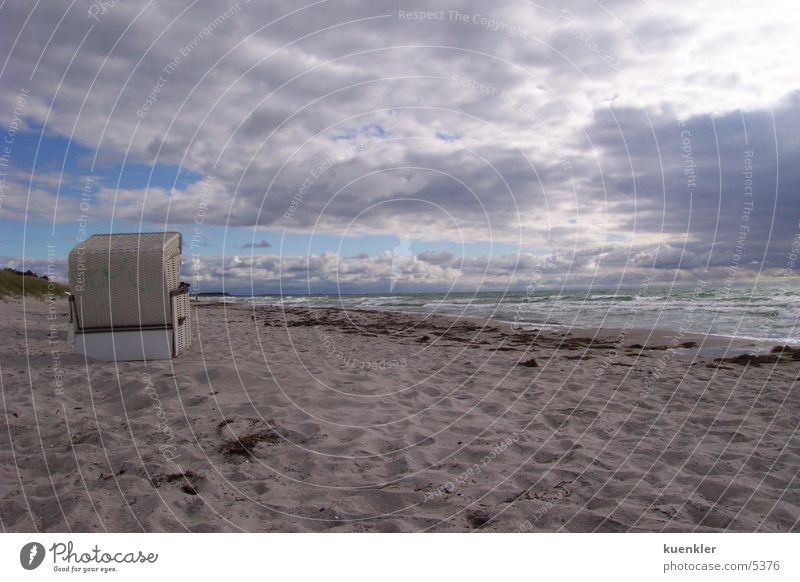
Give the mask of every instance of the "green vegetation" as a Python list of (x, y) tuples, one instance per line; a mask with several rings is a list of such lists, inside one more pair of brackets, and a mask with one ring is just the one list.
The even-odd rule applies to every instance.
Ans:
[(19, 297), (23, 295), (23, 282), (24, 284), (24, 294), (30, 297), (43, 298), (49, 291), (58, 296), (63, 297), (63, 293), (69, 290), (67, 286), (47, 279), (29, 271), (24, 273), (11, 269), (0, 270), (0, 298), (13, 297)]

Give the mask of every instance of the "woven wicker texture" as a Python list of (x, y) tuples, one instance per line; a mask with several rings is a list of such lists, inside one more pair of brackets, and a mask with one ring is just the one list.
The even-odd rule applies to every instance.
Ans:
[(175, 330), (174, 339), (175, 348), (174, 353), (176, 356), (191, 346), (191, 327), (189, 297), (188, 293), (184, 293), (173, 298), (174, 303), (173, 310), (173, 329)]
[(178, 287), (180, 275), (181, 234), (176, 232), (162, 233), (131, 233), (107, 235), (95, 235), (73, 248), (69, 256), (70, 289), (75, 298), (75, 305), (81, 329), (133, 326), (172, 325), (172, 307), (168, 291)]

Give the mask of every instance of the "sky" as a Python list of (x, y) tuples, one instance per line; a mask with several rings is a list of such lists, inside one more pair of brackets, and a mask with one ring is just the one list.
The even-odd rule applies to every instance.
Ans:
[(36, 2), (5, 0), (0, 9), (0, 265), (66, 276), (66, 256), (86, 233), (176, 231), (183, 233), (183, 276), (198, 292), (267, 293), (380, 293), (637, 287), (643, 284), (745, 287), (794, 282), (800, 227), (800, 6), (792, 2), (706, 2), (556, 1), (440, 2), (318, 0), (314, 2), (81, 0)]

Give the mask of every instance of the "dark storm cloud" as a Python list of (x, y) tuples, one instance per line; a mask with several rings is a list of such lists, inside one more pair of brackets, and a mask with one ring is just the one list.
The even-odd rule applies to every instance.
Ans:
[(259, 249), (268, 248), (272, 247), (272, 244), (265, 240), (263, 240), (254, 243), (250, 243), (242, 245), (242, 249)]
[[(736, 111), (719, 117), (701, 116), (681, 120), (674, 115), (648, 116), (637, 110), (606, 110), (597, 116), (588, 131), (595, 149), (600, 152), (607, 177), (606, 196), (627, 206), (630, 217), (624, 225), (625, 229), (685, 236), (687, 256), (694, 254), (703, 255), (702, 261), (709, 266), (721, 266), (731, 262), (737, 243), (741, 241), (742, 263), (756, 262), (766, 267), (778, 267), (786, 263), (785, 251), (799, 231), (800, 199), (796, 194), (800, 188), (800, 167), (790, 161), (800, 159), (800, 142), (796, 139), (800, 126), (797, 98), (788, 96), (768, 110)], [(673, 264), (668, 260), (655, 265)]]

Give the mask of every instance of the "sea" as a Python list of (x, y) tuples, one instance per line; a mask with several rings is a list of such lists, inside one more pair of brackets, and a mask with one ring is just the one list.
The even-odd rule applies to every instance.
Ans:
[[(511, 323), (520, 329), (549, 327), (564, 328), (594, 328), (657, 329), (686, 333), (707, 334), (774, 344), (800, 345), (800, 289), (783, 287), (752, 289), (709, 288), (626, 290), (487, 292), (371, 294), (359, 295), (290, 295), (226, 296), (222, 301), (258, 305), (305, 307), (311, 308), (330, 307), (349, 309), (383, 310), (488, 319)], [(200, 300), (220, 301), (219, 297), (205, 297)]]

